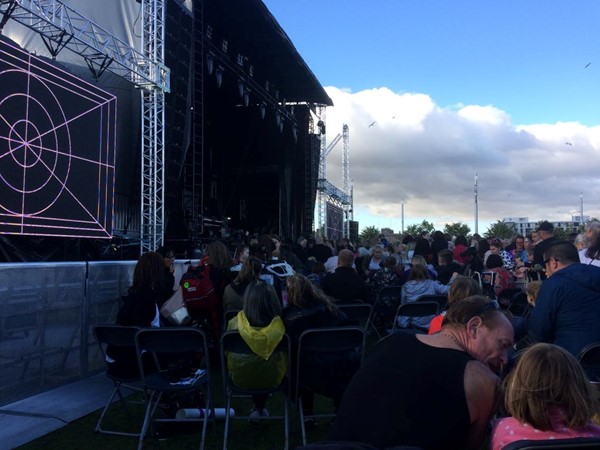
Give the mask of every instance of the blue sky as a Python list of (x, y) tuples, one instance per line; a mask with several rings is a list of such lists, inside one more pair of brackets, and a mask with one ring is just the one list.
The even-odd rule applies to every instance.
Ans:
[[(567, 220), (579, 207), (580, 192), (584, 194), (584, 214), (599, 217), (600, 184), (597, 179), (600, 144), (600, 2), (589, 0), (507, 0), (499, 1), (433, 0), (329, 1), (264, 0), (267, 6), (336, 104), (326, 112), (330, 140), (343, 122), (350, 126), (351, 174), (355, 189), (355, 210), (361, 225), (400, 227), (399, 197), (405, 199), (405, 225), (427, 219), (441, 229), (446, 222), (462, 221), (473, 227), (473, 173), (479, 172), (479, 231), (484, 231), (488, 223), (509, 216), (527, 216), (531, 219)], [(328, 178), (341, 187), (338, 171), (341, 148), (328, 159)]]
[(455, 0), (386, 0), (369, 2), (364, 0), (336, 0), (320, 1), (268, 0), (264, 2), (282, 26), (304, 59), (324, 86), (348, 87), (354, 91), (385, 86), (396, 92), (419, 92), (429, 94), (439, 106), (450, 106), (458, 103), (486, 105), (491, 104), (510, 113), (515, 122), (521, 124), (562, 121), (577, 121), (590, 125), (600, 123), (600, 109), (596, 100), (600, 100), (600, 2), (593, 0), (529, 0), (525, 1)]

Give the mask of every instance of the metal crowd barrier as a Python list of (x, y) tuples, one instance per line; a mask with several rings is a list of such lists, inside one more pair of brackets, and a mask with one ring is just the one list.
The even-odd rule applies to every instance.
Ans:
[[(95, 262), (37, 263), (0, 263), (0, 406), (13, 402), (99, 372), (105, 367), (91, 331), (95, 324), (114, 323), (124, 295), (131, 284), (135, 261), (101, 261)], [(176, 262), (176, 282), (180, 279), (183, 272), (188, 267), (182, 262)]]

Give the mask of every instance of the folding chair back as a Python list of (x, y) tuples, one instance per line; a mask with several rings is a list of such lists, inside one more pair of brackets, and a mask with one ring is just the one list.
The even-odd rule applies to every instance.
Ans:
[[(409, 319), (431, 316), (437, 315), (439, 310), (438, 303), (433, 301), (421, 301), (417, 302), (412, 302), (401, 304), (398, 309), (394, 322), (394, 326), (392, 333), (396, 332), (399, 328), (397, 323), (399, 317), (409, 317)], [(409, 320), (409, 326), (406, 328), (414, 330), (426, 332), (428, 330), (421, 329), (412, 325), (412, 320)]]
[(579, 449), (596, 450), (600, 450), (600, 438), (568, 438), (566, 439), (540, 440), (522, 440), (511, 443), (503, 447), (502, 450), (575, 450)]
[(442, 311), (446, 310), (447, 307), (448, 297), (446, 294), (441, 294), (439, 295), (423, 295), (419, 297), (416, 301), (419, 302), (430, 302), (432, 301), (437, 303), (438, 305), (438, 311)]
[(230, 424), (230, 419), (248, 419), (249, 415), (244, 415), (237, 413), (233, 416), (230, 415), (231, 406), (233, 397), (245, 397), (255, 395), (269, 395), (280, 392), (284, 395), (284, 415), (273, 415), (266, 417), (261, 417), (260, 420), (284, 420), (285, 449), (289, 449), (289, 396), (291, 392), (291, 383), (290, 379), (291, 367), (290, 363), (291, 353), (291, 342), (287, 334), (284, 335), (281, 341), (272, 353), (271, 358), (279, 354), (284, 354), (287, 366), (286, 375), (280, 385), (264, 389), (253, 389), (236, 386), (233, 382), (227, 363), (227, 352), (249, 355), (255, 354), (244, 340), (238, 331), (229, 331), (222, 334), (221, 339), (221, 367), (226, 401), (225, 414), (225, 425), (223, 446), (223, 450), (227, 449)]
[(506, 288), (499, 294), (497, 299), (499, 304), (502, 309), (509, 309), (515, 297), (523, 292), (522, 288), (516, 287), (512, 288)]
[(237, 316), (237, 315), (241, 309), (233, 308), (235, 309), (229, 309), (225, 310), (224, 315), (224, 320), (222, 329), (227, 331), (227, 327), (229, 322), (232, 318)]
[(115, 397), (118, 396), (122, 405), (128, 414), (127, 400), (123, 397), (122, 387), (131, 391), (143, 392), (141, 387), (133, 384), (141, 382), (141, 375), (131, 376), (118, 376), (115, 372), (110, 370), (106, 356), (106, 349), (109, 345), (115, 348), (130, 349), (132, 354), (135, 354), (135, 335), (140, 330), (139, 327), (114, 325), (98, 325), (93, 328), (93, 332), (103, 359), (107, 365), (106, 374), (113, 382), (115, 387), (102, 412), (95, 427), (95, 431), (106, 434), (129, 436), (138, 437), (140, 433), (134, 433), (102, 428), (103, 421)]
[(481, 289), (482, 288), (483, 289), (482, 277), (480, 272), (474, 271), (471, 276), (479, 285)]
[(397, 298), (399, 303), (401, 296), (401, 294), (402, 286), (399, 286), (393, 285), (391, 286), (386, 286), (382, 288), (379, 292), (377, 296), (377, 301), (382, 298)]
[(492, 299), (496, 299), (495, 288), (494, 290), (495, 284), (496, 273), (491, 271), (481, 272), (481, 287), (484, 295), (485, 295)]
[(345, 313), (351, 325), (357, 325), (366, 330), (369, 325), (373, 307), (367, 303), (347, 303), (338, 303), (337, 305), (339, 309)]
[(526, 292), (521, 291), (513, 296), (512, 300), (507, 310), (512, 313), (514, 316), (527, 317), (531, 311), (531, 307), (527, 301), (527, 296)]
[(578, 356), (578, 360), (591, 382), (600, 385), (600, 342), (596, 342), (588, 345), (583, 348)]
[[(342, 327), (313, 328), (304, 331), (300, 336), (298, 342), (295, 379), (295, 390), (300, 418), (303, 444), (306, 444), (306, 437), (305, 418), (335, 417), (335, 413), (305, 415), (303, 408), (302, 397), (299, 393), (301, 387), (305, 386), (312, 391), (313, 387), (306, 385), (306, 381), (301, 374), (305, 373), (302, 365), (310, 356), (323, 355), (322, 361), (329, 360), (339, 369), (337, 373), (329, 367), (323, 372), (332, 377), (338, 377), (331, 380), (324, 380), (322, 373), (319, 381), (336, 385), (340, 383), (343, 377), (349, 380), (360, 366), (363, 360), (366, 333), (363, 327)], [(349, 354), (356, 357), (356, 366), (351, 368), (352, 360), (346, 364), (342, 363)], [(311, 364), (308, 370), (317, 370), (316, 366)], [(342, 358), (338, 363), (334, 357), (338, 355)]]
[(400, 286), (393, 285), (384, 287), (379, 291), (373, 308), (373, 312), (371, 318), (371, 323), (379, 338), (381, 338), (383, 332), (393, 326), (392, 321), (398, 306), (401, 302), (401, 295), (402, 287)]
[[(142, 377), (142, 383), (146, 393), (146, 414), (139, 442), (138, 450), (142, 448), (144, 437), (163, 395), (198, 392), (203, 391), (204, 397), (204, 409), (212, 412), (206, 417), (200, 417), (193, 419), (163, 418), (158, 421), (165, 422), (203, 421), (200, 449), (204, 447), (209, 416), (215, 416), (212, 407), (211, 383), (207, 336), (205, 332), (199, 328), (185, 327), (166, 328), (142, 329), (137, 333), (135, 338), (137, 359)], [(154, 365), (151, 369), (145, 365), (142, 356), (146, 352), (150, 354)]]

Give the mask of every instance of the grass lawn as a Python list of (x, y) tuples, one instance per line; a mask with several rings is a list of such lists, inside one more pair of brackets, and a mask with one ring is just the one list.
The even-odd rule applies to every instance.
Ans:
[[(137, 447), (137, 438), (133, 437), (108, 435), (94, 432), (95, 426), (102, 410), (98, 410), (52, 433), (18, 448), (23, 450), (44, 449), (120, 449)], [(283, 420), (269, 420), (254, 425), (245, 420), (231, 420), (228, 447), (233, 450), (258, 449), (262, 450), (279, 449), (284, 448), (284, 433)], [(198, 448), (202, 423), (198, 423), (185, 424), (186, 428), (167, 436), (156, 438), (146, 437), (144, 449), (191, 449)], [(124, 431), (134, 432), (140, 429), (143, 419), (144, 405), (130, 405), (131, 416), (127, 415), (121, 404), (118, 402), (113, 404), (104, 422), (104, 428), (117, 429)], [(205, 449), (221, 449), (223, 443), (224, 419), (209, 423)], [(293, 404), (290, 419), (290, 448), (293, 449), (302, 444), (299, 417)], [(225, 404), (220, 371), (213, 369), (212, 377), (214, 406), (222, 408)], [(331, 419), (322, 419), (316, 428), (308, 432), (308, 441), (312, 442), (326, 439), (330, 427)], [(272, 415), (283, 413), (283, 395), (277, 394), (268, 400), (267, 408)], [(234, 398), (233, 407), (236, 412), (248, 414), (253, 405), (252, 400), (244, 398)], [(317, 412), (333, 412), (333, 403), (328, 399), (316, 396), (315, 403)]]
[[(117, 450), (137, 447), (138, 438), (133, 437), (109, 435), (95, 432), (96, 423), (101, 413), (101, 409), (56, 431), (20, 447), (19, 450), (38, 450), (59, 449), (63, 450), (82, 449), (108, 449)], [(266, 421), (256, 424), (250, 423), (246, 420), (231, 420), (227, 448), (234, 450), (281, 450), (284, 446), (284, 428), (283, 419)], [(145, 440), (145, 449), (198, 449), (202, 422), (192, 424), (184, 424), (197, 428), (182, 430), (169, 436), (156, 438), (150, 437), (150, 430)], [(112, 405), (104, 422), (104, 428), (113, 429), (128, 432), (137, 432), (143, 423), (144, 405), (130, 405), (130, 416), (118, 401)], [(217, 420), (209, 423), (205, 448), (209, 450), (223, 449), (224, 420)], [(225, 404), (220, 365), (213, 363), (211, 371), (213, 403), (214, 408), (223, 408)], [(299, 416), (293, 403), (290, 418), (290, 449), (294, 449), (302, 444)], [(325, 418), (318, 421), (318, 426), (307, 432), (307, 442), (326, 440), (333, 419)], [(247, 415), (253, 407), (251, 398), (233, 398), (232, 408), (238, 413)], [(267, 401), (267, 408), (272, 415), (280, 415), (283, 411), (283, 396), (279, 392)], [(327, 398), (315, 394), (315, 413), (333, 413), (333, 402)], [(365, 353), (377, 342), (377, 337), (372, 335), (367, 338)], [(162, 413), (157, 410), (156, 416)]]

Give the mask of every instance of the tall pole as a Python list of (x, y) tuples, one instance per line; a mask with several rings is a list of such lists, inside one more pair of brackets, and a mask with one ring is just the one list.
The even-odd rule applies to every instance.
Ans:
[(583, 194), (581, 191), (580, 196), (580, 224), (581, 226), (584, 222), (583, 213)]
[(402, 200), (401, 207), (401, 232), (403, 235), (404, 231), (404, 200)]
[(474, 179), (474, 230), (475, 234), (478, 234), (478, 183), (478, 175), (476, 172)]

